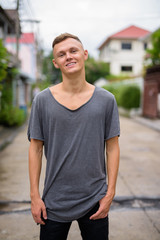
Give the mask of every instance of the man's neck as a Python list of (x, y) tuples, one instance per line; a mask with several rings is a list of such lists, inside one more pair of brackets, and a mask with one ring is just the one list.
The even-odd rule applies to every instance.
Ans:
[(81, 92), (87, 87), (88, 83), (86, 81), (85, 76), (86, 75), (82, 74), (77, 76), (75, 75), (71, 77), (63, 76), (62, 75), (63, 79), (62, 84), (61, 83), (62, 90), (69, 93), (69, 92), (72, 93), (77, 93)]

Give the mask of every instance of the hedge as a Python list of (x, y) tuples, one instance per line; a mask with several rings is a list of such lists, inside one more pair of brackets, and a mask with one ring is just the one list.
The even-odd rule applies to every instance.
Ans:
[(129, 84), (130, 85), (124, 85), (110, 84), (103, 87), (110, 92), (115, 96), (117, 103), (117, 105), (126, 109), (137, 108), (141, 107), (140, 106), (141, 93), (140, 89), (137, 85), (133, 85)]
[(7, 105), (6, 104), (5, 108), (2, 109), (0, 113), (0, 124), (2, 124), (2, 125), (10, 127), (15, 126), (20, 126), (24, 123), (26, 119), (26, 114), (25, 116), (24, 110), (11, 106)]

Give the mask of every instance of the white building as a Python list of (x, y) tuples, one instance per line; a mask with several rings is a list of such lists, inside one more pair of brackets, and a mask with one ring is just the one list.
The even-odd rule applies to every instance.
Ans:
[[(12, 82), (13, 93), (14, 94), (12, 95), (17, 97), (13, 97), (13, 105), (16, 106), (23, 108), (27, 106), (27, 104), (31, 102), (31, 85), (36, 82), (37, 73), (37, 69), (36, 42), (35, 38), (34, 33), (22, 33), (19, 39), (19, 58), (20, 62), (19, 71), (19, 75), (16, 80)], [(5, 45), (7, 49), (10, 53), (15, 54), (16, 52), (16, 40), (15, 36), (8, 36), (5, 41)]]
[(145, 52), (145, 50), (148, 46), (148, 42), (144, 41), (144, 37), (151, 33), (150, 32), (141, 28), (132, 25), (132, 26), (128, 27), (121, 31), (110, 36), (100, 45), (99, 50), (100, 51), (99, 58), (101, 60), (109, 63), (110, 65), (110, 73), (116, 75), (125, 74), (133, 76), (137, 76), (142, 74), (143, 64)]
[[(36, 56), (37, 52), (36, 47), (36, 40), (34, 34), (35, 33), (22, 33), (19, 40), (19, 58), (21, 62), (20, 70), (25, 74), (26, 74), (29, 76), (33, 83), (36, 81), (37, 67), (37, 61)], [(6, 40), (5, 45), (8, 51), (14, 54), (16, 53), (16, 40), (15, 36), (9, 36), (11, 37), (7, 37)]]

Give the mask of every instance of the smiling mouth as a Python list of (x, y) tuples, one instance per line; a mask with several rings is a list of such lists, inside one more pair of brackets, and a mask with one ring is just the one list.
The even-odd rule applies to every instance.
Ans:
[(72, 66), (76, 64), (77, 63), (74, 62), (66, 64), (67, 68), (68, 67)]

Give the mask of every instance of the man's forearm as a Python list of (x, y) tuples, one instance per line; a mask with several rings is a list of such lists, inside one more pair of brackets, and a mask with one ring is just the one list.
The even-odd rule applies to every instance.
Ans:
[(107, 162), (107, 166), (108, 182), (108, 186), (107, 195), (115, 196), (116, 184), (117, 178), (119, 166), (119, 158), (120, 152), (119, 148), (118, 137), (110, 140), (106, 145)]
[(35, 140), (31, 140), (31, 142), (29, 150), (29, 167), (30, 185), (30, 194), (31, 198), (35, 198), (40, 196), (39, 191), (39, 182), (41, 170), (42, 160), (43, 149), (43, 145)]
[[(31, 206), (31, 210), (33, 218), (36, 223), (44, 225), (45, 224), (44, 219), (47, 219), (46, 207), (40, 196), (39, 189), (39, 182), (40, 178), (42, 161), (43, 149), (43, 142), (41, 141), (32, 139), (31, 142), (29, 150), (29, 170), (30, 182), (30, 186)], [(43, 215), (43, 219), (42, 218)]]

